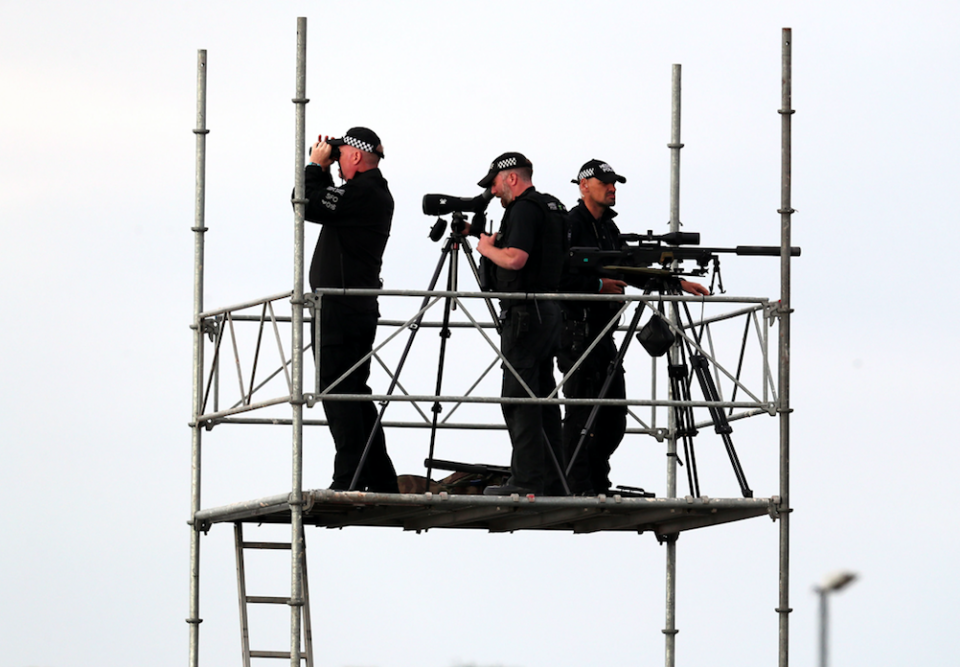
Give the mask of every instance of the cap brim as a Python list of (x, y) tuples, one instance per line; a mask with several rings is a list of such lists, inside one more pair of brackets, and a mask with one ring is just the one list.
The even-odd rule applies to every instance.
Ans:
[(495, 171), (491, 171), (482, 179), (478, 182), (478, 186), (482, 188), (486, 188), (492, 185), (497, 173), (500, 173)]

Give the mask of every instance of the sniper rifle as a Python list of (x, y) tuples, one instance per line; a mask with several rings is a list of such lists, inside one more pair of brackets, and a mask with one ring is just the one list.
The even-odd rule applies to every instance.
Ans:
[[(617, 277), (635, 287), (644, 287), (651, 278), (667, 278), (683, 276), (705, 276), (711, 264), (715, 273), (719, 278), (719, 254), (735, 254), (739, 256), (781, 256), (780, 246), (738, 246), (734, 248), (700, 247), (700, 234), (693, 232), (672, 232), (656, 236), (650, 230), (646, 234), (621, 234), (619, 238), (624, 246), (618, 250), (601, 250), (590, 247), (571, 247), (568, 252), (567, 269), (574, 273), (588, 272), (595, 275)], [(691, 259), (697, 267), (684, 271), (679, 263)], [(801, 254), (800, 247), (790, 247), (790, 255), (795, 257)]]

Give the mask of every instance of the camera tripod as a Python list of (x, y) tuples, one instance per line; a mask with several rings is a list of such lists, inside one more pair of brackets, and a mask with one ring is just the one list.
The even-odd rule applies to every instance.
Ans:
[[(696, 331), (687, 303), (673, 301), (671, 305), (673, 312), (673, 320), (678, 326), (670, 327), (680, 333), (668, 353), (668, 376), (674, 400), (690, 403), (691, 398), (691, 378), (695, 374), (705, 401), (716, 402), (721, 401), (718, 389), (710, 372), (708, 358), (700, 352), (703, 329)], [(697, 435), (692, 405), (670, 407), (674, 412), (677, 436), (682, 440), (691, 495), (700, 497), (699, 481), (693, 437)], [(752, 499), (753, 493), (749, 487), (731, 438), (732, 428), (723, 410), (715, 406), (708, 406), (715, 431), (722, 439), (743, 497)], [(617, 370), (621, 365), (631, 341), (637, 330), (646, 302), (639, 301), (617, 355), (610, 365), (598, 398), (605, 398), (611, 386)], [(661, 294), (680, 295), (679, 283), (674, 276), (650, 276), (644, 287), (644, 296), (656, 291)], [(584, 444), (591, 433), (600, 408), (598, 404), (593, 407), (580, 435), (577, 445), (566, 467), (566, 474), (570, 473), (578, 456), (585, 455)], [(682, 328), (689, 328), (695, 337), (693, 341), (682, 335)], [(687, 321), (686, 327), (681, 325), (680, 310), (681, 305)], [(654, 317), (663, 317), (657, 310), (652, 309)], [(687, 360), (689, 356), (691, 373), (688, 369)]]
[[(479, 290), (481, 283), (479, 268), (469, 241), (463, 233), (467, 220), (461, 211), (453, 211), (450, 225), (451, 229), (441, 248), (441, 253), (427, 289), (432, 292), (438, 283), (445, 263), (447, 267), (446, 291), (456, 293), (458, 285), (458, 249), (462, 250)], [(439, 397), (441, 393), (446, 353), (447, 342), (451, 335), (450, 314), (454, 306), (454, 298), (448, 294), (445, 298), (440, 335), (441, 340), (438, 361), (437, 376), (434, 395)], [(425, 296), (421, 304), (420, 313), (410, 327), (410, 333), (386, 394), (390, 397), (395, 390), (430, 300), (430, 296)], [(389, 402), (385, 400), (380, 403), (380, 409), (349, 487), (350, 491), (355, 489)], [(424, 461), (427, 468), (426, 478), (430, 479), (434, 465), (434, 454), (439, 414), (443, 409), (439, 402), (435, 400), (431, 409), (433, 414), (428, 458)], [(562, 466), (553, 445), (543, 433), (546, 448), (566, 493), (570, 493)], [(501, 324), (491, 298), (484, 298), (486, 305), (498, 334), (501, 332)], [(442, 229), (440, 218), (430, 236), (439, 241), (436, 229)]]

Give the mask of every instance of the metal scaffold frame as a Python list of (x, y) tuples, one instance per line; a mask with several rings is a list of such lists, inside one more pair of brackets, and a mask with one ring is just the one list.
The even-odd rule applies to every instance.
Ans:
[[(671, 349), (667, 360), (676, 365), (683, 344), (707, 360), (719, 394), (698, 400), (668, 383), (666, 398), (658, 398), (657, 359), (651, 361), (650, 397), (623, 399), (564, 399), (559, 392), (568, 372), (550, 398), (506, 398), (482, 393), (482, 382), (503, 359), (496, 342), (496, 324), (470, 312), (480, 301), (493, 316), (490, 300), (509, 295), (453, 289), (403, 290), (334, 290), (338, 294), (377, 295), (384, 298), (420, 299), (420, 309), (408, 319), (380, 320), (382, 335), (370, 356), (391, 378), (388, 392), (364, 397), (336, 393), (336, 385), (321, 392), (318, 373), (314, 374), (312, 391), (304, 391), (305, 353), (318, 343), (304, 338), (305, 311), (319, 318), (319, 294), (304, 294), (304, 221), (307, 201), (305, 192), (306, 18), (297, 19), (296, 126), (294, 166), (294, 289), (221, 309), (203, 310), (204, 263), (207, 51), (198, 51), (194, 249), (194, 286), (190, 543), (189, 667), (199, 667), (200, 537), (215, 523), (235, 523), (245, 666), (252, 657), (289, 658), (291, 666), (313, 665), (305, 565), (304, 525), (335, 527), (370, 525), (420, 531), (435, 528), (483, 529), (492, 532), (547, 530), (585, 533), (604, 531), (652, 532), (665, 547), (665, 665), (675, 665), (677, 537), (681, 531), (762, 516), (779, 521), (778, 665), (788, 667), (789, 649), (790, 460), (790, 325), (791, 203), (792, 33), (783, 28), (782, 48), (780, 260), (780, 299), (716, 296), (539, 294), (523, 298), (618, 301), (624, 314), (635, 307), (634, 329), (622, 326), (625, 353), (645, 303), (666, 303), (665, 321), (682, 342)], [(509, 403), (627, 405), (632, 421), (627, 433), (654, 437), (666, 449), (666, 496), (659, 498), (619, 494), (590, 497), (499, 497), (437, 493), (384, 494), (355, 491), (303, 490), (303, 427), (327, 424), (324, 420), (305, 420), (303, 410), (326, 398), (380, 401), (382, 418), (388, 404), (406, 405), (413, 418), (383, 420), (384, 427), (467, 430), (504, 430), (502, 423), (451, 420), (460, 406)], [(693, 465), (692, 450), (676, 417), (681, 409), (708, 409), (711, 418), (687, 427), (705, 428), (758, 415), (777, 416), (779, 429), (779, 492), (760, 499), (741, 481), (742, 498), (716, 498), (701, 494), (686, 465), (690, 494), (678, 497), (677, 467), (682, 455)], [(290, 492), (206, 509), (201, 504), (201, 433), (220, 425), (272, 424), (292, 427)], [(400, 382), (400, 371), (418, 330), (449, 326), (472, 330), (486, 342), (494, 358), (473, 385), (461, 394), (441, 395), (438, 381), (436, 391), (419, 393)], [(266, 599), (245, 597), (242, 552), (245, 548), (290, 549), (290, 597), (268, 599), (290, 606), (290, 652), (250, 651), (245, 604)], [(681, 66), (672, 66), (670, 232), (679, 231)], [(745, 323), (737, 369), (722, 364), (711, 333), (712, 325), (742, 317)], [(290, 524), (290, 543), (244, 542), (241, 523)], [(238, 390), (221, 408), (221, 383), (224, 349), (233, 354)], [(751, 334), (759, 350), (756, 386), (740, 372)], [(410, 336), (399, 365), (393, 371), (382, 355), (385, 348), (405, 332)], [(271, 337), (277, 346), (278, 368), (258, 378), (263, 351)], [(426, 315), (453, 302), (463, 321), (428, 322)], [(767, 329), (778, 323), (776, 371), (771, 368)], [(687, 306), (690, 301), (722, 309), (694, 320)], [(290, 416), (252, 416), (290, 404)], [(254, 324), (257, 332), (243, 339), (236, 329)], [(249, 342), (251, 360), (243, 367), (240, 350)], [(282, 329), (290, 327), (290, 349), (284, 349)], [(442, 421), (437, 418), (441, 405), (452, 407)], [(657, 426), (660, 411), (667, 413), (667, 427)], [(457, 238), (458, 244), (469, 254), (469, 240)], [(456, 247), (450, 259), (452, 275), (456, 272)], [(205, 361), (205, 346), (212, 345), (213, 355)], [(289, 302), (289, 314), (277, 311)], [(729, 456), (737, 472), (736, 453)], [(732, 393), (725, 400), (722, 386)]]

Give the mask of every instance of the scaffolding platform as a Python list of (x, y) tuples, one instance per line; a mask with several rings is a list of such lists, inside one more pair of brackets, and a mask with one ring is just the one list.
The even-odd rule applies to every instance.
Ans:
[[(526, 530), (568, 531), (577, 534), (611, 531), (653, 533), (659, 538), (688, 530), (764, 516), (777, 519), (780, 497), (760, 498), (693, 498), (634, 498), (617, 495), (585, 497), (523, 496), (490, 496), (446, 493), (400, 494), (314, 490), (304, 492), (303, 524), (331, 528), (354, 526), (391, 527), (411, 531), (445, 528), (486, 530), (493, 533)], [(289, 524), (291, 520), (290, 494), (279, 495), (200, 511), (195, 518), (204, 528), (216, 523), (235, 522)]]

